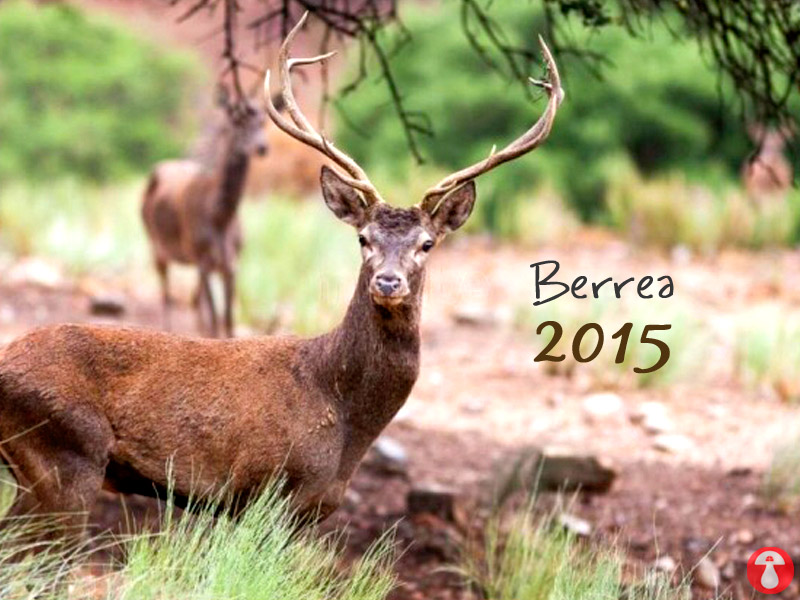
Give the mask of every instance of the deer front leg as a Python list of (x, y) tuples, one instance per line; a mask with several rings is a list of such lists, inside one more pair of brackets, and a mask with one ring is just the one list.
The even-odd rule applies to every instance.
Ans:
[[(208, 335), (211, 337), (218, 337), (218, 325), (216, 312), (210, 282), (210, 277), (211, 269), (206, 266), (200, 266), (199, 291), (200, 296), (197, 309), (199, 328), (202, 334)], [(205, 306), (208, 318), (208, 328), (204, 327), (203, 314)]]
[(226, 337), (230, 338), (234, 337), (234, 330), (233, 307), (235, 296), (236, 270), (235, 265), (235, 252), (233, 248), (223, 248), (223, 262), (221, 270), (224, 292), (224, 324)]

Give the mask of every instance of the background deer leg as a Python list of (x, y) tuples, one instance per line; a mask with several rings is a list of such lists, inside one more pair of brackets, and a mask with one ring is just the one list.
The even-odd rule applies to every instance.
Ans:
[(233, 305), (235, 296), (235, 283), (236, 275), (233, 260), (233, 252), (229, 251), (225, 251), (223, 258), (223, 265), (221, 270), (224, 292), (224, 321), (225, 333), (228, 338), (234, 337)]
[(162, 291), (162, 303), (163, 311), (162, 313), (163, 323), (164, 330), (171, 331), (171, 310), (172, 300), (169, 287), (168, 267), (168, 263), (160, 258), (156, 258), (155, 265), (159, 278)]
[[(212, 337), (218, 337), (218, 325), (216, 312), (210, 282), (210, 277), (211, 269), (206, 266), (200, 266), (199, 293), (198, 313), (201, 332)], [(203, 322), (203, 318), (204, 306), (208, 319), (208, 327), (204, 327)]]

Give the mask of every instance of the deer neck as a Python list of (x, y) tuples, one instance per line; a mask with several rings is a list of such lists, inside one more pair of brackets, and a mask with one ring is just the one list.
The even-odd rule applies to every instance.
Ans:
[(407, 303), (390, 310), (374, 304), (369, 292), (369, 275), (362, 267), (357, 287), (342, 323), (330, 333), (314, 340), (312, 344), (316, 372), (321, 386), (336, 400), (348, 426), (349, 441), (356, 448), (366, 448), (389, 422), (405, 402), (416, 380), (419, 368), (420, 340), (419, 324), (420, 320), (422, 285)]
[(227, 226), (236, 214), (242, 197), (249, 166), (249, 154), (231, 147), (224, 154), (218, 175), (219, 185), (214, 214), (215, 223), (221, 227)]

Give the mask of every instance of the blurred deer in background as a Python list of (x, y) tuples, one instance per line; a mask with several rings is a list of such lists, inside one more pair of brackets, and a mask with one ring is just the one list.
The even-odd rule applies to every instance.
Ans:
[(758, 146), (757, 153), (746, 160), (742, 167), (742, 178), (745, 189), (749, 198), (755, 201), (761, 201), (773, 199), (782, 199), (792, 184), (793, 178), (792, 166), (785, 157), (783, 152), (786, 142), (792, 136), (792, 130), (789, 126), (776, 129), (769, 129), (762, 126), (751, 126), (748, 130), (751, 138)]
[(224, 87), (220, 87), (220, 102), (226, 114), (226, 120), (216, 137), (217, 159), (210, 169), (198, 161), (189, 159), (165, 161), (155, 166), (143, 197), (142, 216), (152, 248), (154, 261), (161, 285), (165, 328), (170, 329), (171, 298), (168, 269), (170, 261), (196, 265), (200, 273), (195, 301), (201, 332), (214, 337), (218, 336), (218, 322), (209, 276), (216, 271), (221, 275), (224, 294), (223, 314), (225, 335), (232, 338), (234, 331), (233, 310), (236, 266), (242, 243), (241, 229), (237, 214), (246, 181), (250, 160), (253, 154), (264, 156), (268, 149), (264, 128), (266, 115), (254, 102), (242, 96), (232, 103)]
[(90, 325), (63, 325), (37, 329), (0, 350), (0, 453), (21, 485), (8, 516), (83, 512), (69, 525), (80, 528), (100, 489), (153, 496), (172, 488), (178, 506), (190, 496), (208, 498), (223, 490), (244, 504), (278, 473), (283, 476), (294, 507), (303, 516), (324, 518), (339, 506), (352, 474), (366, 451), (405, 402), (418, 377), (420, 358), (420, 315), (426, 263), (432, 250), (469, 218), (476, 198), (475, 178), (538, 147), (548, 136), (563, 96), (556, 64), (543, 40), (539, 42), (550, 73), (547, 82), (533, 81), (549, 94), (545, 112), (525, 134), (486, 159), (446, 177), (411, 208), (397, 208), (386, 203), (360, 166), (314, 129), (295, 102), (289, 75), (293, 67), (318, 63), (331, 55), (289, 60), (290, 44), (305, 20), (305, 15), (288, 35), (279, 52), (280, 93), (289, 116), (283, 118), (267, 94), (267, 112), (280, 129), (326, 156), (339, 169), (321, 168), (322, 199), (336, 217), (355, 228), (363, 259), (355, 290), (342, 323), (329, 333), (310, 339), (274, 336), (237, 340), (192, 339), (148, 330)]

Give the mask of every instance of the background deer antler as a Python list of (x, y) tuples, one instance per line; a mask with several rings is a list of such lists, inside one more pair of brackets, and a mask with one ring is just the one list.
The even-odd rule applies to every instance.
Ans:
[(512, 160), (535, 149), (548, 137), (558, 108), (564, 97), (559, 74), (555, 61), (548, 47), (540, 35), (539, 44), (548, 69), (548, 81), (541, 81), (530, 78), (530, 82), (546, 90), (549, 97), (548, 104), (544, 113), (528, 131), (497, 153), (494, 148), (486, 159), (458, 171), (448, 176), (427, 191), (422, 201), (422, 205), (434, 198), (437, 202), (441, 200), (441, 196), (457, 188), (468, 181), (477, 177), (504, 163)]
[(383, 201), (375, 186), (371, 183), (364, 170), (349, 156), (335, 147), (324, 136), (313, 128), (298, 106), (291, 87), (291, 71), (294, 67), (319, 63), (333, 56), (335, 51), (309, 58), (289, 58), (292, 41), (307, 19), (308, 12), (306, 12), (288, 34), (280, 48), (278, 58), (281, 95), (286, 109), (293, 123), (283, 117), (274, 105), (270, 91), (270, 70), (266, 73), (264, 85), (267, 112), (279, 128), (299, 141), (318, 150), (346, 172), (350, 176), (342, 176), (343, 180), (356, 190), (360, 191), (366, 204), (372, 204)]

